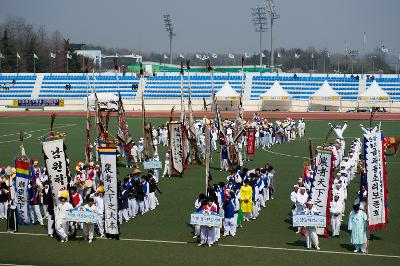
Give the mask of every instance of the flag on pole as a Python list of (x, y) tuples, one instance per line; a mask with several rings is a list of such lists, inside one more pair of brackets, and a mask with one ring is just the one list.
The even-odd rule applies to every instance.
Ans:
[(327, 56), (329, 59), (331, 56), (331, 55), (328, 51)]
[(230, 59), (234, 59), (235, 57), (233, 54), (229, 53), (228, 56)]
[(51, 52), (50, 55), (50, 57), (55, 59), (56, 58), (56, 54)]
[(90, 112), (89, 105), (89, 101), (87, 97), (87, 115), (86, 120), (87, 118), (86, 125), (86, 159), (86, 163), (89, 163), (91, 160), (91, 146), (90, 135), (90, 131), (92, 127), (91, 117)]
[(72, 59), (72, 55), (69, 50), (66, 55), (66, 57), (69, 61), (70, 60)]
[(251, 56), (246, 52), (245, 51), (244, 56), (245, 58), (249, 58)]
[(38, 57), (34, 52), (33, 57), (34, 59), (38, 59)]
[(363, 37), (363, 41), (364, 47), (362, 48), (365, 48), (366, 40), (366, 33), (365, 31)]
[(3, 59), (4, 57), (4, 56), (1, 52), (0, 54), (0, 59)]
[(165, 53), (163, 56), (164, 59), (168, 59), (168, 57)]
[(296, 53), (294, 55), (295, 59), (299, 59), (300, 57), (300, 55)]
[(184, 55), (183, 54), (179, 54), (180, 59), (181, 58), (184, 58)]
[(390, 50), (384, 47), (386, 46), (382, 44), (381, 49), (382, 53), (388, 53), (389, 51)]
[(213, 59), (216, 59), (218, 57), (217, 54), (213, 53), (212, 56)]
[(195, 55), (196, 59), (202, 59), (201, 55), (197, 54)]
[(19, 59), (21, 58), (18, 52), (17, 52), (16, 56), (18, 60)]
[(311, 57), (313, 60), (314, 58), (314, 54), (312, 52)]
[(263, 53), (261, 53), (262, 58), (265, 58), (267, 56)]
[(277, 56), (279, 58), (281, 58), (281, 55), (278, 51)]
[(208, 60), (209, 58), (209, 56), (205, 55), (203, 55), (202, 60), (205, 61), (203, 60)]

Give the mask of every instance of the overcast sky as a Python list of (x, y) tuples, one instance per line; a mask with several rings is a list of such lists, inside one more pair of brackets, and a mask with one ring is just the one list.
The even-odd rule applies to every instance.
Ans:
[[(15, 16), (19, 16), (36, 25), (45, 25), (48, 30), (59, 30), (73, 42), (103, 45), (112, 48), (119, 47), (142, 51), (166, 52), (169, 48), (168, 36), (164, 29), (162, 15), (168, 12), (172, 16), (176, 34), (173, 45), (174, 52), (209, 52), (224, 53), (233, 52), (237, 53), (257, 51), (259, 45), (258, 36), (251, 21), (251, 8), (263, 3), (259, 0), (91, 0), (0, 0), (0, 20)], [(327, 48), (333, 52), (344, 52), (346, 40), (350, 49), (361, 51), (364, 30), (367, 36), (366, 51), (379, 46), (381, 41), (393, 54), (398, 55), (400, 51), (400, 0), (275, 0), (276, 10), (281, 17), (274, 26), (275, 38), (275, 46), (287, 48), (298, 47), (305, 48), (312, 46), (319, 48)], [(263, 37), (263, 47), (269, 47), (269, 33)]]

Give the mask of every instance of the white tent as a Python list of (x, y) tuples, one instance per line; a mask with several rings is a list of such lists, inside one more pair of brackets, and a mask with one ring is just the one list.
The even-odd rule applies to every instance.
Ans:
[(312, 100), (340, 100), (340, 95), (332, 89), (332, 88), (327, 81), (328, 80), (325, 80), (321, 87), (309, 98)]
[[(98, 102), (99, 102), (100, 108), (107, 110), (117, 110), (118, 108), (118, 103), (119, 97), (112, 93), (96, 93)], [(87, 104), (89, 104), (89, 109), (91, 110), (95, 110), (96, 106), (96, 97), (94, 93), (92, 93), (86, 98), (84, 98), (84, 105), (86, 111), (87, 107)]]
[(289, 100), (290, 98), (290, 94), (282, 88), (278, 81), (275, 81), (273, 85), (271, 86), (269, 90), (268, 90), (259, 97), (263, 100)]
[(216, 100), (228, 101), (239, 100), (240, 96), (232, 87), (229, 83), (230, 82), (225, 82), (225, 83), (222, 87), (215, 95)]
[(390, 98), (389, 94), (382, 90), (378, 83), (374, 80), (370, 86), (366, 91), (362, 93), (358, 96), (360, 100), (370, 100), (374, 101), (375, 100), (382, 101), (386, 101), (390, 99)]

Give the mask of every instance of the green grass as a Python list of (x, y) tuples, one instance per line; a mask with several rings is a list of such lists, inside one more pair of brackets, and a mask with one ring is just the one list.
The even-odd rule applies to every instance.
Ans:
[[(160, 180), (160, 187), (164, 194), (158, 196), (161, 205), (155, 210), (121, 225), (121, 238), (160, 240), (190, 242), (186, 244), (99, 240), (90, 245), (83, 241), (76, 240), (63, 244), (46, 236), (36, 236), (0, 234), (0, 263), (34, 264), (39, 265), (66, 265), (78, 262), (83, 265), (126, 265), (130, 264), (141, 265), (200, 265), (215, 263), (224, 265), (242, 263), (287, 265), (297, 263), (314, 265), (340, 263), (369, 265), (384, 264), (400, 264), (400, 259), (393, 258), (331, 254), (319, 252), (307, 252), (218, 246), (211, 248), (198, 248), (192, 241), (192, 228), (188, 224), (189, 218), (196, 196), (204, 190), (204, 166), (191, 166), (184, 176)], [(254, 160), (245, 164), (248, 169), (259, 167), (268, 162), (274, 166), (277, 172), (275, 199), (267, 203), (267, 207), (262, 209), (260, 216), (257, 220), (244, 224), (235, 238), (221, 238), (219, 244), (297, 249), (304, 249), (304, 239), (294, 233), (288, 220), (290, 205), (289, 195), (293, 185), (301, 174), (304, 159), (277, 155), (258, 149)], [(49, 118), (0, 118), (0, 165), (11, 164), (18, 153), (18, 131), (24, 130), (33, 136), (25, 140), (25, 148), (29, 157), (43, 161), (39, 136), (48, 132)], [(390, 224), (386, 230), (373, 232), (373, 239), (370, 243), (369, 253), (400, 256), (399, 229), (400, 196), (396, 189), (400, 187), (400, 182), (397, 176), (400, 170), (399, 158), (388, 156)], [(65, 141), (68, 148), (67, 153), (73, 164), (84, 159), (85, 125), (85, 118), (57, 117), (55, 127), (68, 134)], [(308, 138), (312, 138), (314, 145), (322, 143), (328, 131), (327, 121), (306, 121), (306, 138), (282, 145), (275, 145), (271, 151), (303, 157), (308, 157)], [(348, 216), (345, 215), (340, 239), (319, 239), (322, 251), (334, 251), (352, 253), (352, 247), (349, 243), (349, 235), (346, 229)], [(218, 153), (213, 153), (212, 174), (214, 183), (225, 179), (227, 174), (218, 171)], [(382, 122), (385, 135), (399, 136), (400, 122)], [(360, 121), (351, 121), (345, 133), (345, 137), (361, 137)], [(136, 140), (141, 134), (141, 119), (129, 118), (127, 123)], [(358, 188), (358, 182), (356, 178), (351, 184), (348, 193), (347, 215)], [(46, 230), (38, 226), (29, 227), (21, 225), (20, 232), (45, 234)], [(167, 119), (152, 119), (153, 125), (162, 124)], [(127, 169), (120, 167), (120, 179), (127, 173)], [(115, 117), (111, 124), (111, 134), (115, 129)], [(5, 228), (5, 223), (0, 221), (0, 228)], [(162, 147), (160, 154), (163, 161), (164, 153)]]

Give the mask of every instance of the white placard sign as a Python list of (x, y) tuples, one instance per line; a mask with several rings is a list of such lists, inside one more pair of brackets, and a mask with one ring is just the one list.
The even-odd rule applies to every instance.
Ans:
[(97, 223), (98, 221), (98, 213), (94, 212), (89, 209), (83, 207), (79, 207), (70, 210), (66, 210), (66, 221), (72, 222), (85, 223)]
[(311, 227), (315, 227), (324, 228), (326, 225), (326, 217), (322, 215), (294, 215), (293, 218), (293, 227), (300, 227), (304, 226)]
[(201, 212), (197, 212), (199, 213), (192, 213), (191, 216), (190, 224), (207, 226), (216, 227), (222, 227), (222, 217), (216, 214), (205, 214)]

